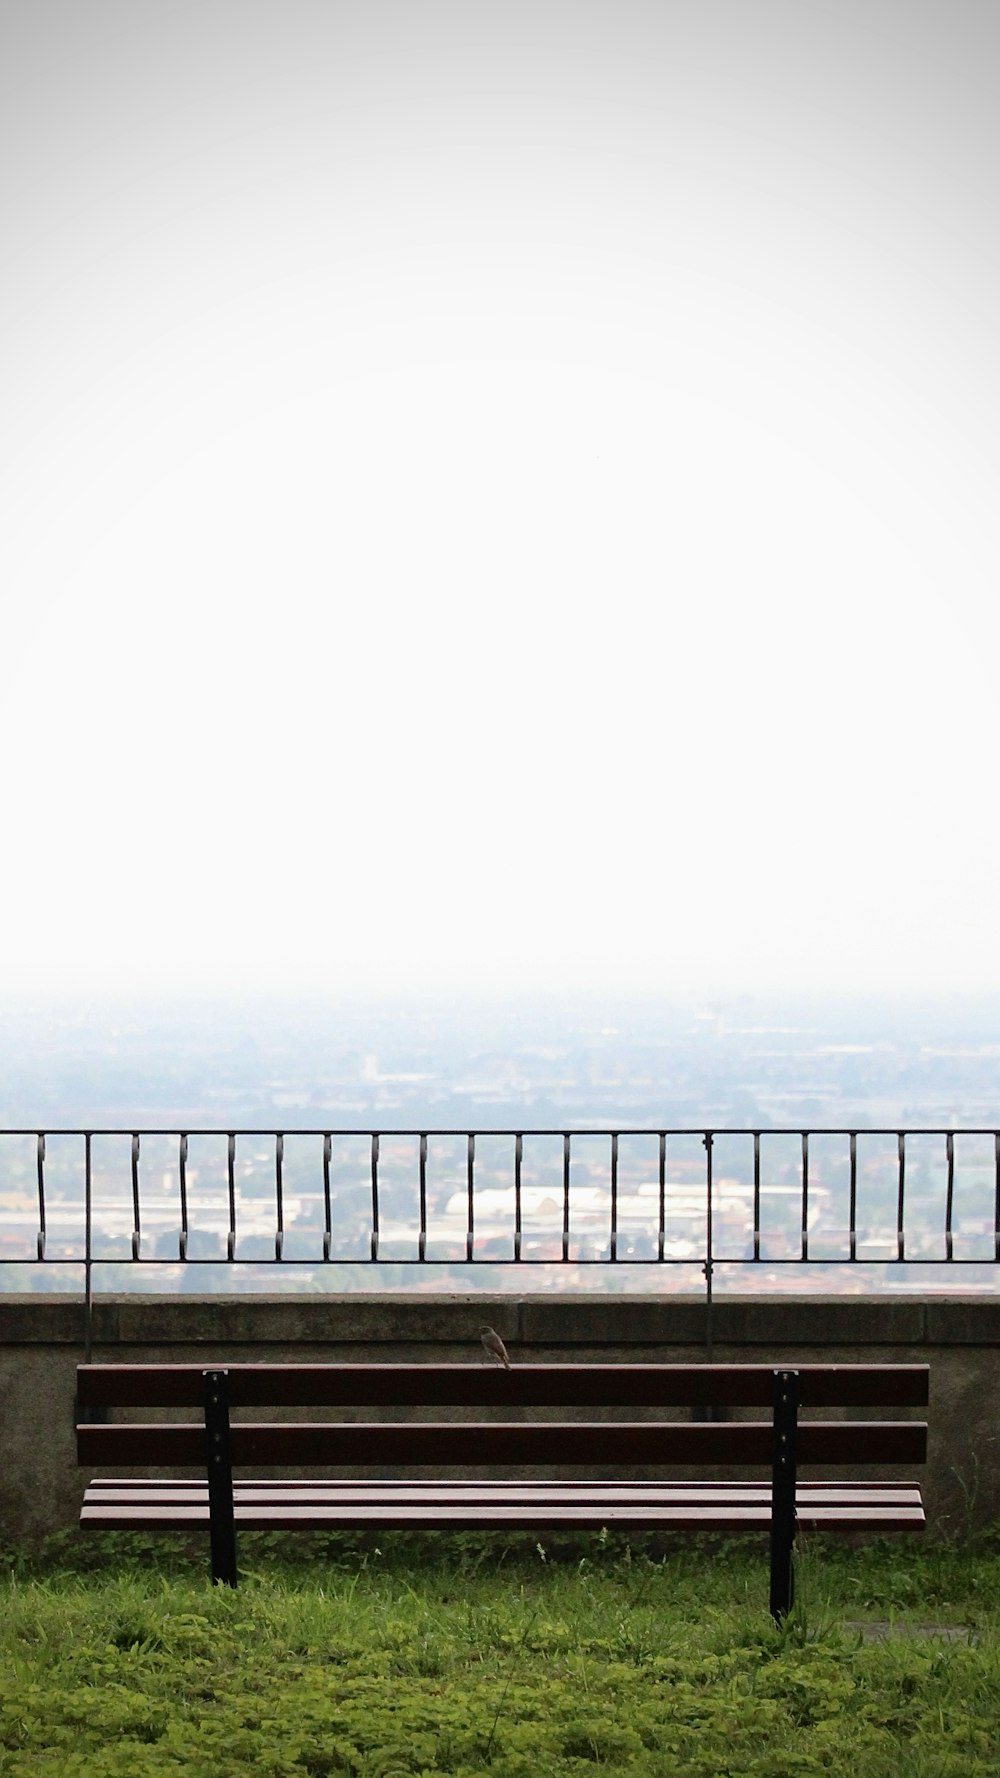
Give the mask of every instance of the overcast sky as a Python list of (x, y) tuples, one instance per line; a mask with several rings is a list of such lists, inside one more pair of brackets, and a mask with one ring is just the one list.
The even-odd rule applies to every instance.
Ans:
[(996, 704), (1000, 546), (1000, 10), (993, 0), (454, 0), (0, 0), (0, 498), (3, 508), (1, 982), (11, 986), (682, 987), (1000, 988)]

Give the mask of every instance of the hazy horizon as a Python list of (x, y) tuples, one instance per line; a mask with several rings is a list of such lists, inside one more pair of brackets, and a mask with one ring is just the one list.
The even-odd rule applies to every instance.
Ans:
[(167, 1107), (178, 1127), (217, 1120), (222, 1127), (245, 1124), (248, 1115), (276, 1128), (293, 1122), (292, 1110), (308, 1111), (308, 1121), (396, 1123), (408, 1117), (411, 1127), (490, 1124), (499, 1092), (505, 1119), (525, 1125), (606, 1117), (609, 1126), (629, 1122), (627, 1107), (641, 1106), (641, 1123), (701, 1126), (783, 1122), (771, 1105), (788, 1105), (791, 1124), (1000, 1125), (995, 1099), (1000, 1070), (1000, 995), (710, 995), (603, 993), (507, 995), (448, 994), (314, 995), (8, 996), (0, 1029), (0, 1127), (160, 1123)]

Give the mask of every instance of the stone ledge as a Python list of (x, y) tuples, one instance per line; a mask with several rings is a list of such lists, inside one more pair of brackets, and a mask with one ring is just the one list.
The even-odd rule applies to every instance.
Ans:
[[(363, 1293), (329, 1296), (119, 1296), (98, 1298), (93, 1307), (93, 1347), (261, 1344), (371, 1347), (375, 1358), (405, 1347), (474, 1343), (481, 1321), (491, 1322), (514, 1345), (551, 1351), (611, 1346), (618, 1348), (705, 1347), (707, 1306), (702, 1296), (574, 1295), (490, 1295), (477, 1293), (396, 1293), (380, 1295)], [(716, 1297), (711, 1327), (715, 1346), (926, 1346), (1000, 1345), (1000, 1296), (831, 1297), (783, 1295)], [(0, 1345), (83, 1345), (83, 1303), (80, 1297), (42, 1294), (0, 1297)]]

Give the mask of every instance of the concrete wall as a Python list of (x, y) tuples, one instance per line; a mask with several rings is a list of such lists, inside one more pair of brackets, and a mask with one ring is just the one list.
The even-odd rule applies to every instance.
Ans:
[[(694, 1362), (705, 1357), (705, 1306), (703, 1298), (614, 1296), (489, 1296), (465, 1295), (162, 1297), (112, 1297), (95, 1303), (92, 1356), (95, 1361), (342, 1360), (479, 1361), (478, 1327), (487, 1320), (505, 1337), (513, 1360)], [(931, 1368), (930, 1462), (923, 1480), (931, 1527), (952, 1533), (1000, 1518), (1000, 1377), (1000, 1299), (989, 1297), (905, 1298), (783, 1297), (716, 1299), (713, 1318), (714, 1358), (720, 1362), (928, 1362)], [(4, 1450), (0, 1483), (0, 1545), (29, 1541), (75, 1522), (86, 1477), (76, 1467), (74, 1435), (74, 1369), (83, 1357), (83, 1310), (80, 1301), (59, 1295), (0, 1298), (0, 1420)]]

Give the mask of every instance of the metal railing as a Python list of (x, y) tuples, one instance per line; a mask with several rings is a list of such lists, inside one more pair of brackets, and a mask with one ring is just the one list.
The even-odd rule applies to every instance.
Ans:
[(720, 1266), (767, 1270), (789, 1266), (843, 1268), (846, 1289), (852, 1267), (995, 1266), (1000, 1259), (1000, 1129), (624, 1128), (596, 1130), (102, 1129), (0, 1130), (0, 1266), (32, 1266), (42, 1289), (51, 1266), (82, 1272), (89, 1353), (95, 1268), (121, 1267), (130, 1281), (149, 1268), (221, 1267), (225, 1277), (244, 1267), (442, 1266), (691, 1268), (704, 1279), (707, 1347), (711, 1351), (713, 1280)]

